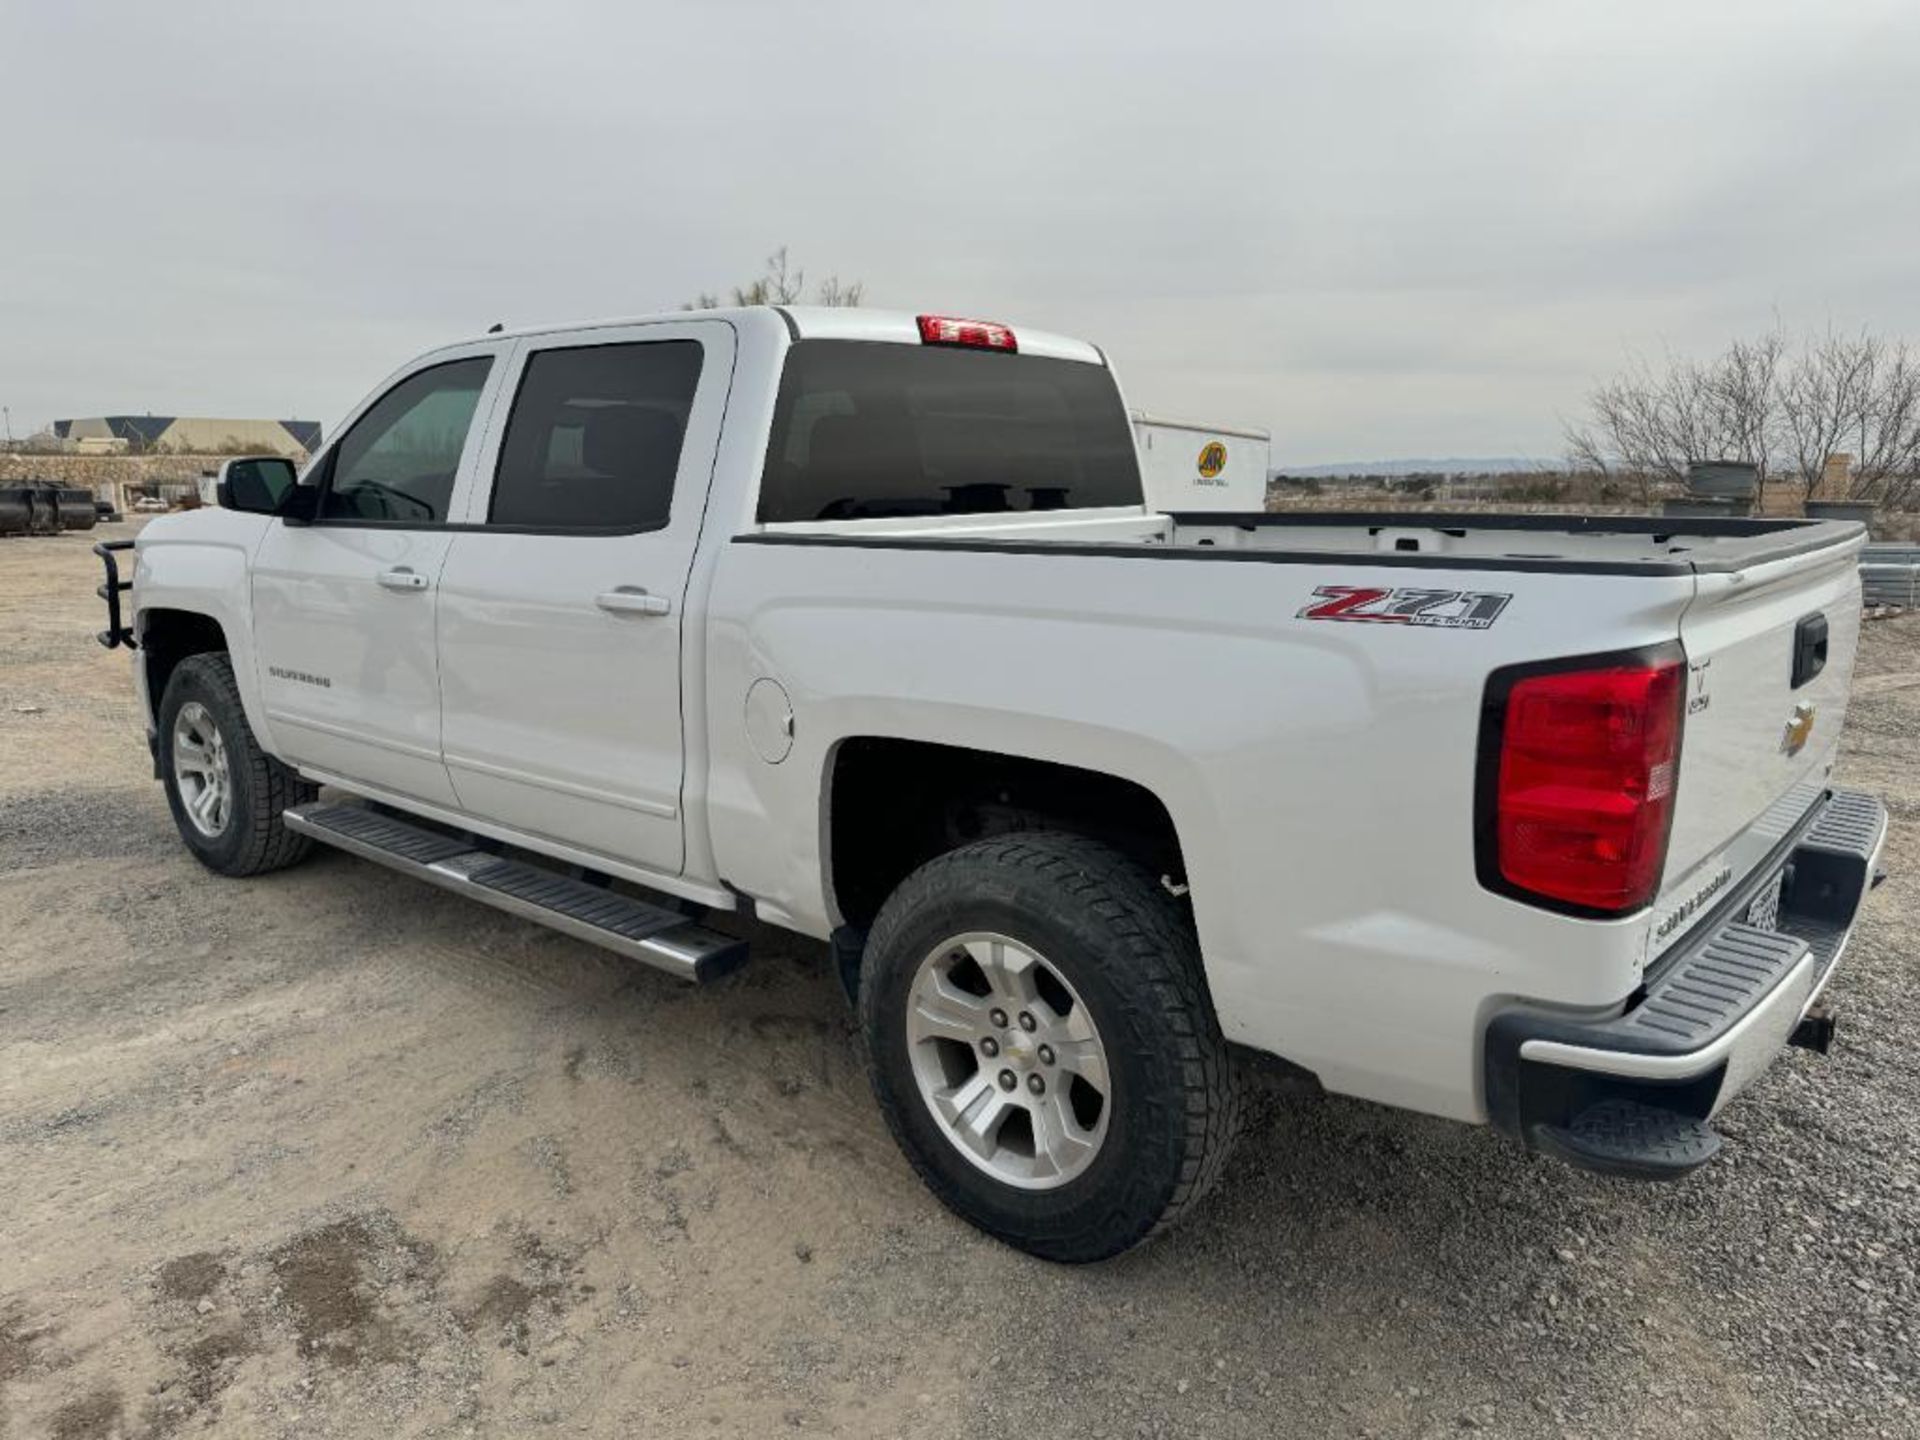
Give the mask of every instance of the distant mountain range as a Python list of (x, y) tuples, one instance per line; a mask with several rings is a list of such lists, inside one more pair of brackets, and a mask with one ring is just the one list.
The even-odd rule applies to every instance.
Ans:
[(1320, 478), (1344, 478), (1364, 476), (1398, 476), (1414, 474), (1471, 475), (1527, 472), (1558, 468), (1554, 461), (1507, 456), (1503, 457), (1470, 457), (1420, 458), (1275, 466), (1273, 473), (1279, 475)]

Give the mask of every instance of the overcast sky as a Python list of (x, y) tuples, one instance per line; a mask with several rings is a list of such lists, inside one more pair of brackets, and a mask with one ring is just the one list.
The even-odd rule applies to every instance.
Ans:
[(1083, 335), (1108, 349), (1135, 406), (1272, 428), (1275, 460), (1560, 454), (1562, 426), (1592, 383), (1636, 353), (1709, 350), (1772, 319), (1920, 334), (1920, 11), (1914, 1), (1551, 3), (1547, 0), (1207, 5), (952, 4), (513, 3), (0, 3), (0, 395), (18, 435), (56, 416), (137, 412), (335, 419), (409, 354), (487, 326), (654, 311), (750, 277), (781, 242), (807, 269), (865, 281), (871, 304), (985, 316)]

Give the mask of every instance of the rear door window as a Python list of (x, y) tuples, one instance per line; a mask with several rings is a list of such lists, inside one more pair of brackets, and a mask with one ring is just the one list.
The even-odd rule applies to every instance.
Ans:
[(1142, 490), (1131, 428), (1110, 371), (1100, 365), (1046, 357), (879, 342), (813, 340), (792, 346), (782, 376), (760, 495), (759, 520), (773, 522), (1012, 512), (1140, 505)]
[(703, 348), (696, 340), (675, 340), (540, 350), (528, 358), (502, 442), (488, 515), (491, 526), (563, 531), (615, 531), (627, 534), (666, 526), (684, 434), (701, 372)]

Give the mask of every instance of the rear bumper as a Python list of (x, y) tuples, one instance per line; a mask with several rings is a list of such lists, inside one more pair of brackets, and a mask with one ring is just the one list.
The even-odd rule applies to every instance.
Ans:
[[(1878, 800), (1861, 792), (1834, 791), (1816, 806), (1780, 855), (1737, 888), (1714, 917), (1651, 968), (1647, 987), (1619, 1015), (1597, 1021), (1517, 1008), (1494, 1017), (1486, 1036), (1487, 1094), (1491, 1122), (1511, 1139), (1591, 1169), (1658, 1179), (1683, 1174), (1709, 1159), (1720, 1144), (1705, 1122), (1769, 1066), (1816, 1002), (1844, 951), (1864, 896), (1876, 881), (1886, 833), (1886, 812)], [(1778, 919), (1770, 929), (1751, 922), (1778, 888)]]

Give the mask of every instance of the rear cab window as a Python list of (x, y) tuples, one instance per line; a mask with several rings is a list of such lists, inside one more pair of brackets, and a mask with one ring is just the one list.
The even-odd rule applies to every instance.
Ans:
[(1143, 493), (1131, 428), (1110, 371), (1101, 365), (1052, 357), (861, 340), (815, 339), (795, 342), (783, 369), (760, 491), (758, 520), (768, 523), (1007, 513), (1141, 505)]

